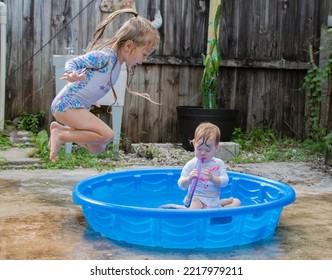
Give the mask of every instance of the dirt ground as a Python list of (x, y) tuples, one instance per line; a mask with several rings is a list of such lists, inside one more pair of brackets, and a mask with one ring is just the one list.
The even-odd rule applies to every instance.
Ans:
[(277, 231), (282, 235), (281, 244), (288, 243), (288, 258), (293, 259), (332, 259), (332, 174), (331, 169), (320, 164), (308, 163), (270, 163), (268, 164), (254, 164), (236, 165), (230, 166), (230, 170), (253, 174), (281, 181), (288, 184), (293, 187), (296, 192), (296, 201), (292, 204), (284, 208)]
[(89, 228), (79, 206), (74, 204), (71, 199), (72, 187), (82, 179), (99, 174), (96, 170), (89, 169), (65, 170), (0, 170), (0, 191), (1, 195), (0, 214), (0, 259), (96, 259), (221, 259), (261, 259), (332, 260), (332, 173), (330, 168), (311, 163), (262, 163), (260, 164), (226, 164), (229, 170), (262, 176), (284, 182), (293, 187), (296, 192), (296, 201), (284, 208), (280, 218), (280, 222), (274, 235), (258, 242), (249, 245), (209, 250), (176, 250), (148, 248), (113, 241), (103, 237)]

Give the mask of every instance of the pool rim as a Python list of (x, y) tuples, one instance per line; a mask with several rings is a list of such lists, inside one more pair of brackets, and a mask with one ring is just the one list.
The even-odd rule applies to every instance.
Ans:
[(102, 173), (82, 180), (73, 187), (72, 194), (72, 198), (75, 203), (83, 207), (92, 207), (96, 210), (115, 213), (124, 213), (132, 215), (150, 217), (166, 217), (170, 218), (175, 217), (201, 218), (206, 216), (211, 217), (219, 217), (243, 215), (250, 213), (257, 213), (265, 211), (284, 207), (292, 203), (296, 200), (296, 194), (294, 189), (288, 184), (268, 178), (240, 172), (228, 171), (226, 172), (234, 179), (234, 177), (246, 178), (262, 182), (262, 184), (266, 183), (282, 189), (285, 194), (283, 197), (272, 201), (250, 205), (244, 205), (239, 207), (204, 209), (173, 209), (153, 208), (137, 206), (131, 206), (106, 202), (104, 202), (90, 198), (88, 198), (82, 194), (81, 188), (86, 189), (88, 181), (93, 181), (97, 179), (101, 182), (104, 177), (115, 176), (117, 177), (125, 174), (130, 176), (130, 174), (134, 175), (138, 172), (146, 173), (156, 171), (166, 173), (175, 172), (181, 172), (182, 168), (180, 167), (150, 167), (148, 168), (144, 168), (125, 170), (119, 170), (111, 172)]

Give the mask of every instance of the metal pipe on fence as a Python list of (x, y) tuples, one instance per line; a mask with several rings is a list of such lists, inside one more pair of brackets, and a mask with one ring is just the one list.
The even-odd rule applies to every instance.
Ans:
[(0, 2), (0, 27), (1, 25), (0, 33), (1, 37), (0, 44), (0, 130), (4, 130), (5, 116), (5, 94), (6, 64), (6, 35), (7, 13), (7, 9), (6, 5), (2, 2)]

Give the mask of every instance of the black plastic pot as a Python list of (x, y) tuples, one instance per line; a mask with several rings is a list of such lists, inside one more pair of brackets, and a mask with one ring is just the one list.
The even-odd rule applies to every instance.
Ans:
[(203, 107), (193, 106), (177, 106), (178, 129), (179, 141), (181, 141), (184, 149), (189, 151), (193, 151), (193, 147), (190, 143), (194, 136), (194, 132), (196, 128), (200, 123), (205, 122), (210, 122), (216, 125), (220, 128), (221, 132), (221, 136), (220, 141), (225, 142), (230, 141), (235, 127), (238, 126), (238, 117), (239, 111), (231, 109), (204, 109)]

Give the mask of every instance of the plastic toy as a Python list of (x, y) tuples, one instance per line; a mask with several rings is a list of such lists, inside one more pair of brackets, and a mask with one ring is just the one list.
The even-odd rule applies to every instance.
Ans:
[(131, 170), (112, 172), (85, 179), (78, 183), (73, 189), (73, 201), (82, 206), (83, 213), (90, 227), (95, 231), (108, 238), (133, 244), (155, 247), (190, 249), (195, 248), (218, 248), (252, 243), (272, 235), (277, 227), (283, 207), (295, 201), (295, 192), (289, 185), (262, 177), (228, 171), (229, 179), (229, 185), (221, 190), (221, 198), (233, 196), (239, 198), (243, 205), (239, 207), (211, 209), (160, 209), (159, 205), (170, 203), (182, 204), (183, 196), (183, 191), (178, 188), (177, 183), (182, 168), (153, 168), (147, 169)]
[(192, 200), (196, 187), (198, 181), (200, 177), (202, 166), (204, 160), (203, 158), (199, 160), (198, 159), (197, 166), (197, 170), (198, 176), (194, 178), (193, 179), (189, 187), (188, 192), (188, 193), (184, 202), (185, 207), (189, 208), (191, 204)]

